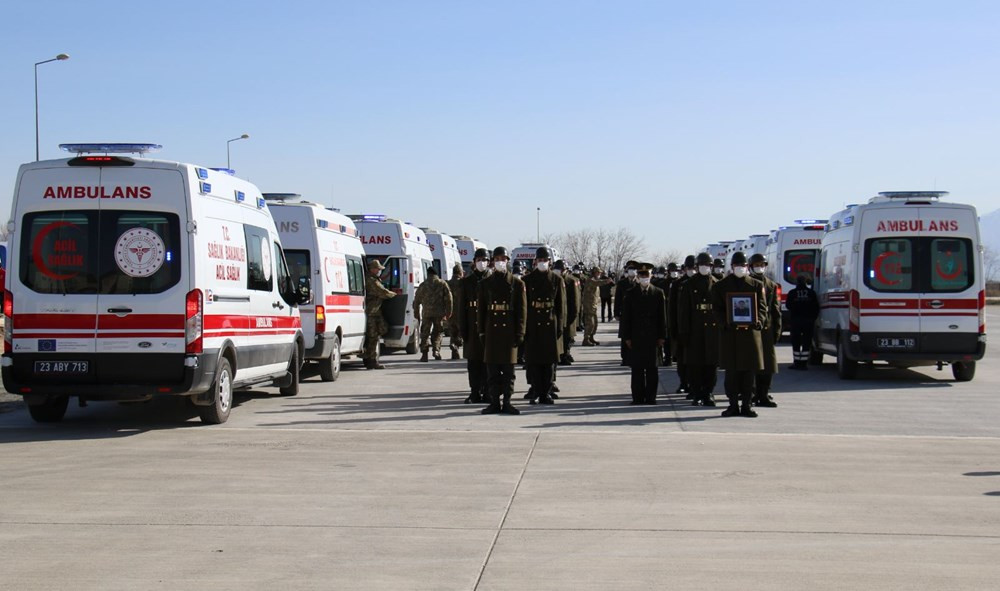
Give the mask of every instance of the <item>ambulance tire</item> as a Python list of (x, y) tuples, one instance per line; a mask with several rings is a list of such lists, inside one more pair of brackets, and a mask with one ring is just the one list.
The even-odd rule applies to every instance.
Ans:
[(971, 381), (974, 377), (976, 368), (976, 361), (970, 361), (966, 362), (952, 362), (952, 369), (953, 375), (956, 381), (963, 382)]
[(857, 377), (858, 369), (858, 361), (848, 358), (845, 350), (846, 347), (842, 341), (837, 348), (837, 361), (836, 365), (839, 378), (845, 380), (852, 380)]
[(223, 356), (219, 360), (216, 372), (216, 379), (212, 387), (215, 393), (213, 403), (207, 406), (198, 406), (198, 411), (201, 421), (206, 424), (221, 424), (227, 421), (231, 411), (233, 400), (233, 373), (229, 359)]
[(288, 371), (291, 375), (291, 381), (288, 386), (279, 388), (279, 391), (282, 396), (296, 396), (299, 392), (299, 386), (301, 363), (300, 365), (299, 358), (298, 348), (297, 344), (293, 348), (292, 358), (289, 363)]
[(50, 396), (45, 402), (39, 405), (28, 405), (30, 415), (35, 422), (42, 423), (51, 423), (60, 422), (64, 417), (68, 407), (69, 396)]
[(414, 331), (409, 340), (405, 348), (405, 352), (408, 354), (416, 354), (418, 350), (417, 334), (419, 333), (419, 323), (415, 323)]
[(323, 382), (332, 382), (337, 380), (340, 374), (342, 357), (341, 352), (341, 344), (339, 336), (335, 336), (333, 343), (333, 350), (328, 358), (322, 359), (319, 363), (320, 375)]

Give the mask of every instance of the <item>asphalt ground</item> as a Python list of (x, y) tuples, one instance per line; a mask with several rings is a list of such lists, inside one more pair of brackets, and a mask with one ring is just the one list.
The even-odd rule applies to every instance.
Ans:
[[(478, 406), (467, 405), (464, 361), (418, 362), (415, 356), (389, 355), (387, 371), (372, 372), (349, 360), (337, 383), (325, 383), (308, 371), (300, 395), (284, 399), (269, 387), (240, 394), (228, 424), (204, 427), (182, 400), (164, 399), (142, 404), (93, 403), (71, 409), (60, 425), (35, 425), (19, 403), (8, 404), (0, 425), (0, 589), (930, 589), (993, 589), (1000, 578), (1000, 354), (990, 348), (972, 383), (954, 383), (949, 369), (864, 367), (856, 381), (840, 381), (830, 360), (803, 373), (784, 370), (774, 378), (775, 409), (759, 409), (759, 418), (722, 418), (721, 377), (716, 409), (689, 406), (675, 391), (678, 379), (673, 368), (662, 369), (660, 405), (629, 407), (628, 369), (619, 366), (612, 324), (604, 324), (596, 348), (575, 347), (576, 364), (558, 371), (561, 398), (551, 408), (521, 404), (521, 416), (480, 416)], [(783, 369), (791, 361), (790, 349), (779, 346)], [(989, 309), (989, 325), (1000, 321), (1000, 310)], [(518, 371), (518, 396), (527, 389)]]

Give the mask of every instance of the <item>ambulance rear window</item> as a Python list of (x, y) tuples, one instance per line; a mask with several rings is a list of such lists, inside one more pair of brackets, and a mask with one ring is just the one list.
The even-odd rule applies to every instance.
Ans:
[(783, 274), (784, 280), (788, 283), (795, 284), (798, 276), (802, 275), (806, 276), (809, 281), (812, 281), (815, 273), (816, 259), (818, 251), (814, 249), (807, 249), (805, 250), (789, 250), (784, 253), (783, 266)]
[(914, 292), (914, 245), (915, 239), (894, 237), (892, 238), (874, 239), (866, 242), (866, 256), (864, 281), (867, 286), (876, 291), (887, 292)]
[(101, 294), (146, 294), (161, 293), (177, 284), (181, 274), (179, 217), (173, 213), (103, 210), (100, 214), (100, 248), (99, 252), (100, 290)]
[(27, 214), (23, 217), (18, 268), (20, 281), (33, 292), (48, 294), (96, 294), (98, 290), (98, 277), (96, 247), (98, 240), (98, 211), (77, 211), (70, 212), (43, 212)]
[(367, 267), (367, 262), (373, 260), (379, 260), (385, 268), (381, 271), (380, 280), (386, 288), (391, 290), (400, 291), (402, 283), (402, 258), (374, 255), (365, 256)]
[(930, 243), (930, 292), (951, 292), (962, 291), (973, 285), (974, 275), (974, 261), (972, 255), (972, 245), (970, 239), (942, 238), (931, 238)]
[(302, 278), (306, 278), (307, 282), (311, 282), (311, 274), (309, 252), (304, 250), (285, 250), (284, 254), (294, 286), (299, 286), (303, 285)]

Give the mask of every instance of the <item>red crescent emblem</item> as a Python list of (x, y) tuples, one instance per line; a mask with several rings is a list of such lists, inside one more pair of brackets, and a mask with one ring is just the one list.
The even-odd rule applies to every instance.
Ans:
[(898, 253), (891, 251), (880, 254), (873, 263), (873, 269), (878, 281), (886, 285), (897, 285), (902, 280), (891, 280), (885, 277), (882, 271), (882, 266), (886, 260), (892, 257), (897, 257)]
[(797, 261), (800, 259), (805, 257), (807, 255), (796, 255), (790, 259), (789, 263), (790, 271), (790, 277), (793, 281), (797, 278), (798, 274), (796, 270), (797, 268)]
[[(938, 275), (943, 279), (947, 281), (951, 281), (957, 279), (961, 274), (963, 270), (961, 263), (957, 263), (956, 270), (952, 273), (945, 273), (941, 266), (941, 262), (938, 260), (935, 270)], [(951, 253), (946, 253), (947, 255), (951, 256)]]
[(52, 279), (59, 280), (65, 280), (76, 276), (79, 272), (74, 272), (66, 274), (55, 273), (45, 265), (41, 252), (42, 244), (47, 235), (57, 228), (70, 226), (79, 229), (79, 227), (70, 222), (61, 221), (49, 223), (37, 234), (32, 243), (32, 259), (38, 269), (45, 275)]

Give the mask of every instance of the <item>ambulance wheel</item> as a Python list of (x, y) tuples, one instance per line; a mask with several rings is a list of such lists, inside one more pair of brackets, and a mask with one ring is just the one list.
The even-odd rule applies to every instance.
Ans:
[(967, 362), (956, 362), (952, 363), (952, 370), (955, 380), (962, 382), (970, 381), (974, 378), (976, 367), (976, 362), (972, 361)]
[(64, 417), (68, 407), (69, 398), (66, 396), (50, 396), (44, 403), (37, 405), (28, 405), (29, 412), (33, 420), (39, 423), (53, 423), (61, 421)]
[(340, 374), (342, 357), (341, 352), (341, 345), (339, 336), (335, 336), (333, 343), (333, 350), (328, 358), (321, 360), (319, 364), (321, 381), (330, 382), (336, 381)]
[(415, 325), (414, 335), (412, 335), (405, 348), (405, 352), (408, 354), (416, 354), (418, 351), (418, 345), (416, 335), (419, 325)]
[(296, 344), (293, 348), (292, 358), (289, 363), (289, 368), (288, 370), (291, 375), (291, 381), (289, 385), (279, 389), (280, 394), (284, 396), (296, 396), (299, 392), (300, 367), (298, 349)]
[(213, 386), (215, 393), (215, 399), (211, 405), (198, 407), (199, 417), (204, 424), (219, 424), (224, 423), (228, 420), (231, 410), (233, 399), (233, 374), (230, 362), (226, 357), (221, 357), (216, 372), (216, 380)]
[(839, 379), (848, 380), (852, 380), (856, 378), (858, 371), (858, 364), (857, 360), (849, 359), (846, 353), (844, 343), (839, 343), (837, 350), (837, 371)]
[(815, 349), (811, 349), (809, 355), (809, 364), (814, 365), (822, 365), (824, 357), (824, 353), (821, 351)]

